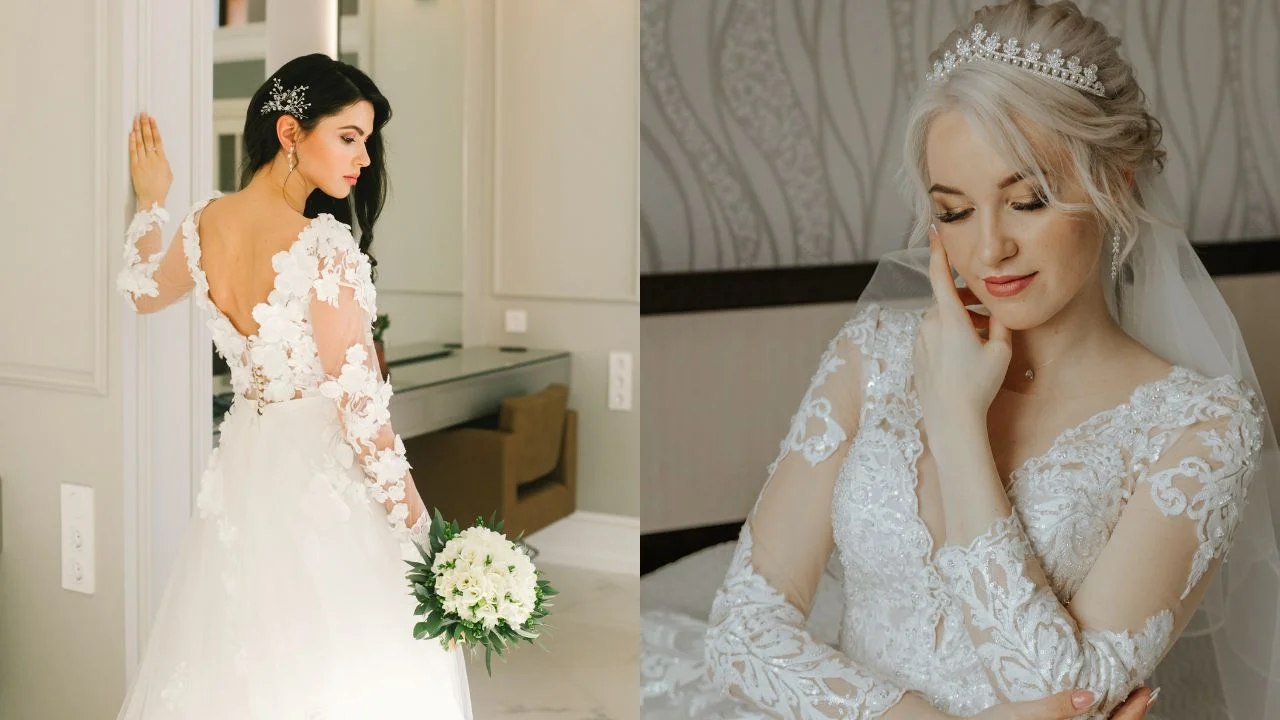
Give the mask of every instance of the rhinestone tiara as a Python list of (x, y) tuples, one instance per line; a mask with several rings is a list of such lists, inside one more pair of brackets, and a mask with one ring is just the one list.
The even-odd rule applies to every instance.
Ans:
[(310, 107), (310, 103), (306, 101), (304, 93), (310, 86), (296, 86), (285, 92), (279, 78), (274, 78), (270, 98), (262, 107), (261, 114), (267, 114), (271, 112), (283, 112), (302, 119), (306, 119), (305, 110)]
[(1038, 42), (1021, 49), (1018, 39), (1011, 37), (1003, 40), (998, 32), (989, 34), (980, 22), (974, 26), (968, 38), (963, 37), (956, 41), (955, 51), (947, 51), (941, 61), (934, 63), (932, 72), (925, 77), (930, 81), (942, 81), (963, 62), (970, 62), (979, 58), (1020, 67), (1042, 76), (1101, 97), (1106, 97), (1104, 85), (1097, 79), (1097, 65), (1082, 67), (1079, 58), (1074, 56), (1064, 60), (1060, 49), (1055, 49), (1047, 54), (1042, 54)]

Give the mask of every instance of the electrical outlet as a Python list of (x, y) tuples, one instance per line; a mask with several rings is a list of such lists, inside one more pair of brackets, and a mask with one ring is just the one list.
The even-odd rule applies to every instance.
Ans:
[(609, 355), (608, 406), (610, 410), (621, 411), (629, 411), (632, 407), (632, 357), (629, 352), (615, 351)]
[(62, 587), (68, 590), (94, 595), (96, 581), (95, 550), (94, 491), (89, 487), (63, 483), (61, 487), (61, 526), (62, 548), (61, 563)]
[(505, 313), (505, 329), (507, 333), (514, 334), (519, 334), (526, 333), (528, 328), (527, 321), (527, 312), (522, 309), (508, 309)]

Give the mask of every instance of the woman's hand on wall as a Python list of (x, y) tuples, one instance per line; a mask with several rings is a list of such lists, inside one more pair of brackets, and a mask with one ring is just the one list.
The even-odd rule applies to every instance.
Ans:
[(154, 204), (164, 205), (173, 179), (173, 175), (165, 154), (162, 140), (155, 118), (141, 112), (135, 119), (129, 137), (130, 170), (133, 185), (139, 208), (146, 208)]

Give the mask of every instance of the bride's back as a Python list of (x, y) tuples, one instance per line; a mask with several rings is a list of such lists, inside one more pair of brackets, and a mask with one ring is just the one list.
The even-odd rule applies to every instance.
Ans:
[(200, 245), (201, 266), (208, 280), (210, 298), (242, 335), (251, 336), (257, 333), (259, 326), (252, 314), (254, 308), (267, 300), (274, 285), (276, 272), (272, 265), (272, 257), (281, 251), (288, 250), (309, 222), (307, 218), (283, 206), (280, 202), (258, 197), (246, 192), (238, 192), (213, 201), (200, 213), (197, 229)]

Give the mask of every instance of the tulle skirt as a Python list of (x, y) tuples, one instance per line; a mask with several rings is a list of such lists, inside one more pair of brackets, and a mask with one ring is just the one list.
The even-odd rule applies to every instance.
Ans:
[(412, 637), (414, 604), (405, 582), (402, 544), (390, 532), (383, 507), (364, 496), (362, 475), (343, 439), (333, 401), (318, 395), (266, 406), (260, 415), (255, 402), (237, 403), (222, 422), (220, 442), (202, 478), (195, 517), (191, 521), (134, 681), (118, 717), (122, 720), (294, 720), (362, 720), (372, 718), (470, 720), (471, 712), (463, 654)]

